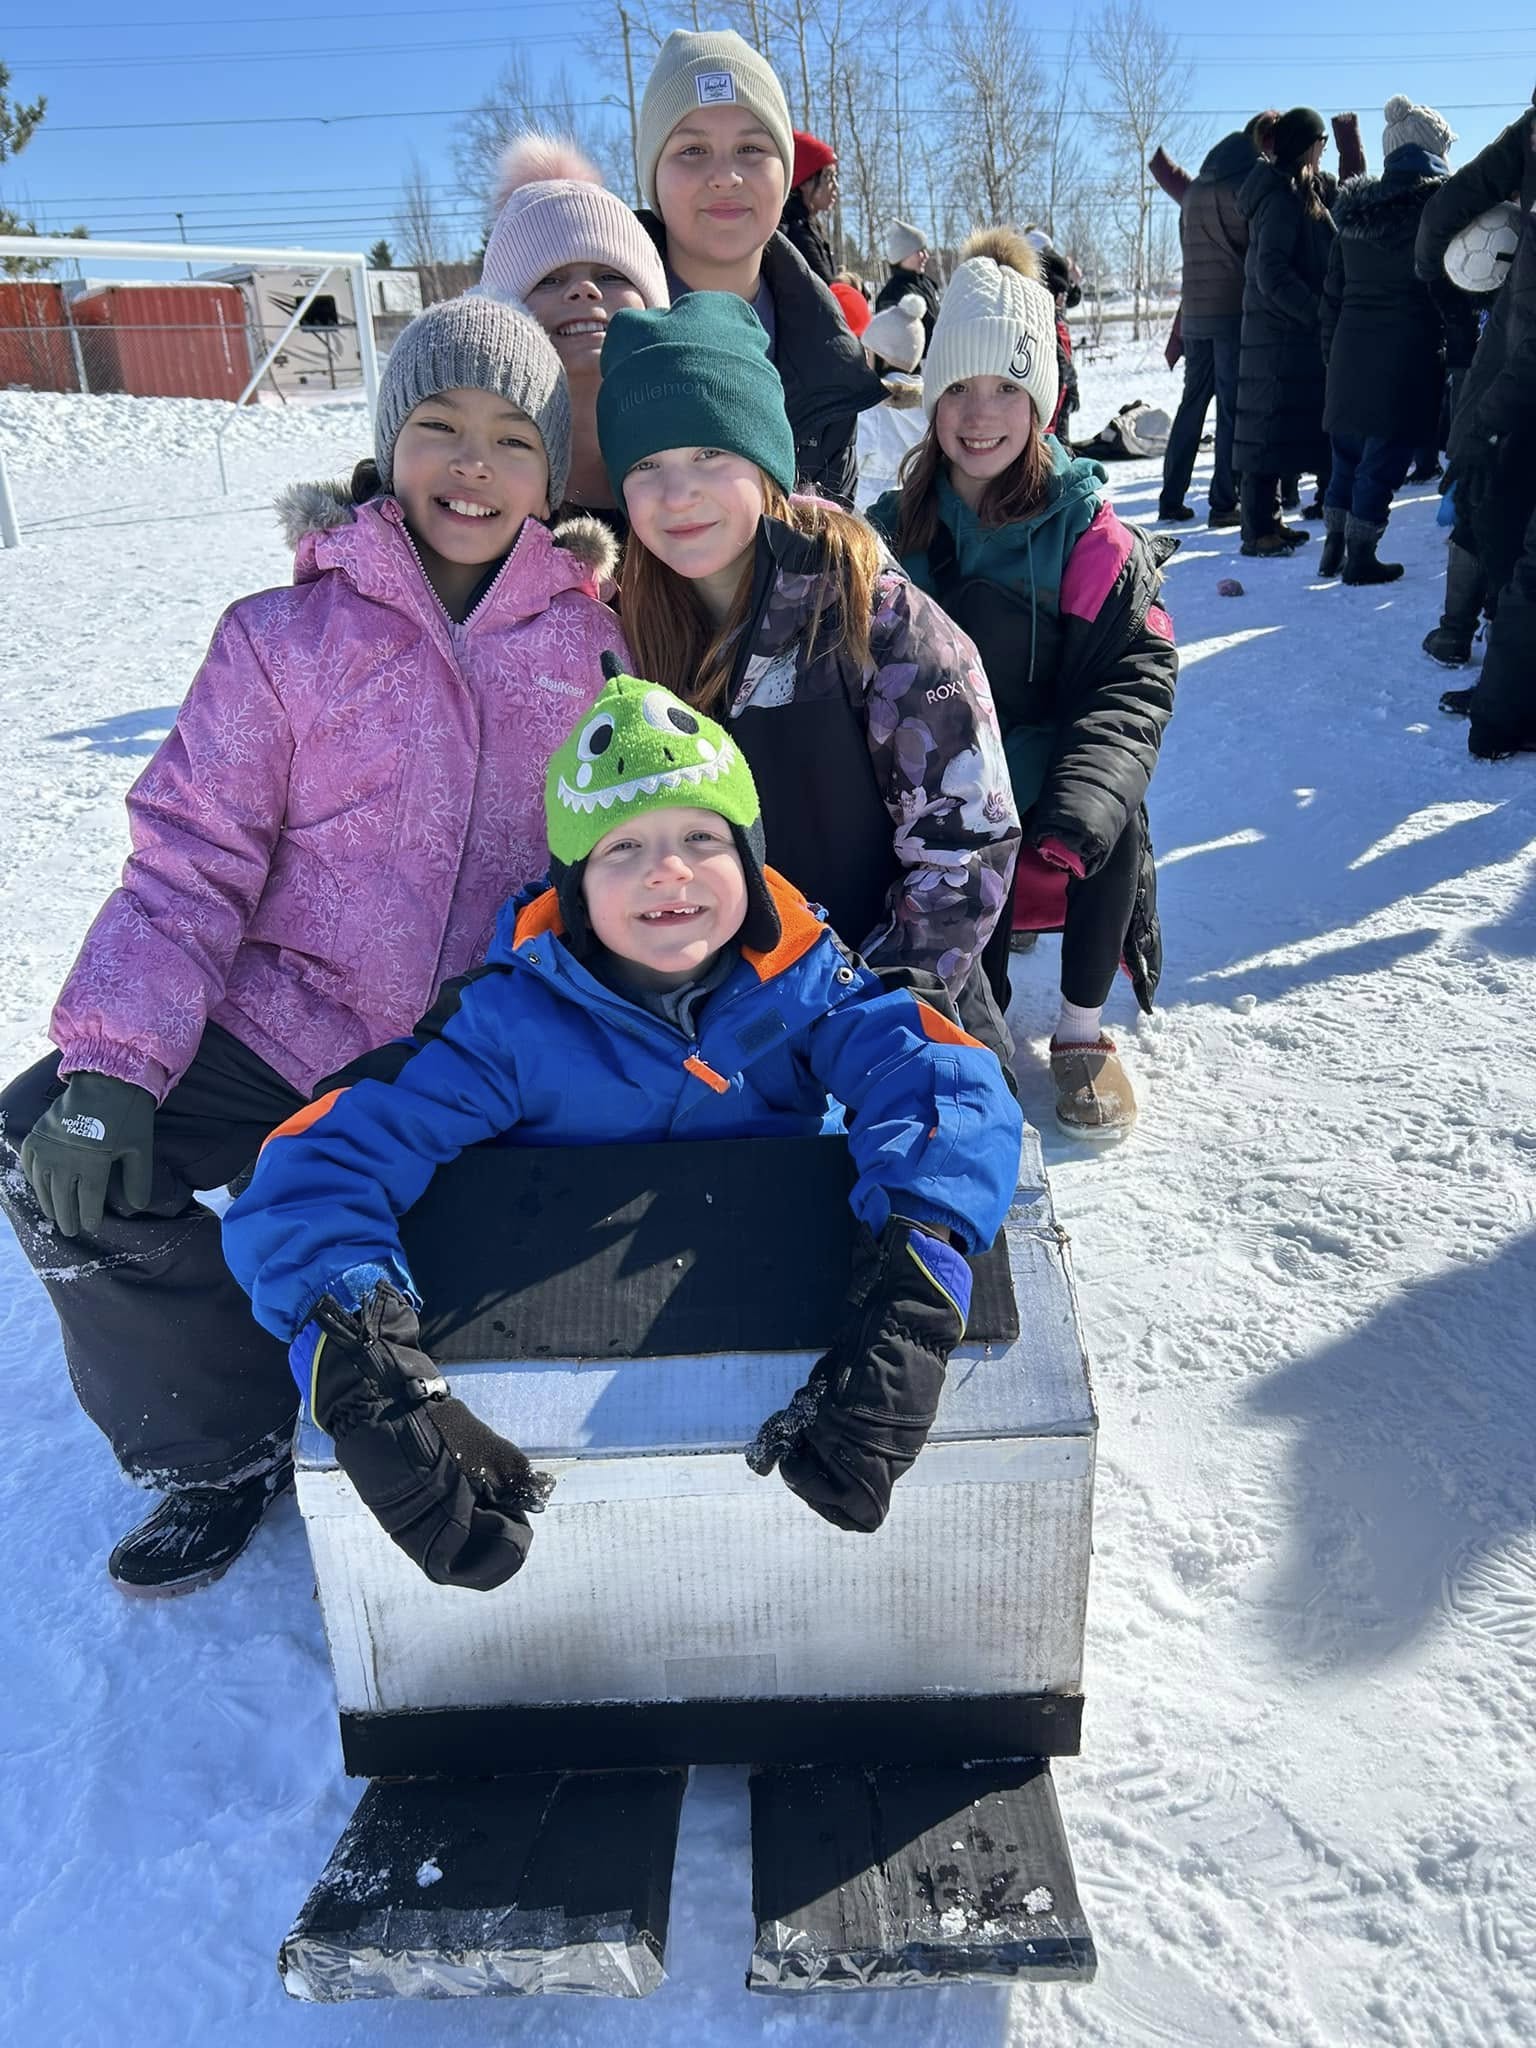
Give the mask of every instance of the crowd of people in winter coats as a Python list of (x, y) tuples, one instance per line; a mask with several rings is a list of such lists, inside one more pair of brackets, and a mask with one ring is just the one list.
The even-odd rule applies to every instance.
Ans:
[[(1469, 749), (1485, 759), (1536, 747), (1536, 464), (1536, 116), (1524, 111), (1463, 170), (1450, 170), (1454, 134), (1440, 113), (1396, 95), (1385, 105), (1381, 173), (1368, 173), (1355, 115), (1334, 118), (1341, 183), (1320, 166), (1328, 129), (1310, 107), (1263, 113), (1213, 147), (1193, 177), (1159, 150), (1150, 169), (1180, 206), (1183, 299), (1168, 355), (1184, 360), (1184, 391), (1166, 451), (1158, 516), (1174, 523), (1195, 517), (1185, 499), (1211, 401), (1217, 407), (1208, 524), (1241, 529), (1243, 556), (1286, 559), (1311, 537), (1304, 525), (1283, 523), (1282, 507), (1299, 507), (1299, 479), (1314, 476), (1318, 491), (1305, 516), (1323, 519), (1320, 574), (1367, 587), (1396, 581), (1404, 571), (1378, 554), (1401, 485), (1441, 478), (1453, 520), (1442, 617), (1425, 638), (1425, 651), (1447, 666), (1465, 666), (1486, 616), (1486, 655), (1475, 688), (1445, 691), (1441, 708), (1470, 718)], [(1514, 202), (1521, 225), (1506, 276), (1457, 282), (1446, 266), (1455, 239), (1504, 202)]]
[[(793, 126), (770, 64), (735, 33), (678, 31), (662, 45), (639, 110), (640, 212), (609, 193), (573, 145), (529, 136), (510, 151), (478, 292), (422, 313), (390, 352), (371, 454), (347, 481), (288, 493), (295, 581), (230, 607), (168, 737), (128, 796), (133, 852), (56, 1001), (50, 1054), (4, 1090), (2, 1202), (57, 1312), (76, 1393), (129, 1475), (163, 1497), (109, 1560), (125, 1591), (181, 1592), (228, 1569), (289, 1477), (297, 1406), (350, 1441), (343, 1463), (425, 1571), (453, 1583), (495, 1584), (520, 1566), (540, 1488), (519, 1454), (443, 1404), (393, 1224), (437, 1167), (468, 1143), (755, 1135), (806, 1127), (829, 1090), (848, 1110), (867, 1254), (852, 1355), (883, 1358), (879, 1415), (823, 1370), (750, 1454), (840, 1528), (875, 1528), (931, 1422), (945, 1355), (964, 1327), (964, 1260), (999, 1228), (1018, 1145), (1009, 959), (1041, 929), (1062, 933), (1059, 1010), (1049, 1054), (1057, 1123), (1076, 1138), (1124, 1137), (1137, 1104), (1101, 1015), (1118, 972), (1150, 1009), (1162, 961), (1148, 797), (1179, 667), (1159, 584), (1172, 540), (1119, 519), (1102, 468), (1069, 445), (1071, 266), (1043, 234), (990, 225), (970, 237), (941, 296), (921, 229), (894, 221), (876, 305), (833, 262), (822, 224), (837, 191), (833, 151)], [(1452, 180), (1438, 116), (1393, 102), (1384, 175), (1331, 190), (1317, 169), (1324, 126), (1308, 108), (1258, 120), (1217, 146), (1184, 192), (1186, 401), (1170, 445), (1162, 511), (1179, 519), (1209, 398), (1219, 404), (1212, 512), (1260, 556), (1291, 551), (1279, 501), (1300, 472), (1316, 475), (1347, 578), (1369, 580), (1393, 487), (1434, 441), (1443, 313), (1407, 271), (1469, 205), (1532, 180), (1528, 119)], [(1456, 405), (1457, 538), (1498, 600), (1487, 665), (1536, 618), (1536, 555), (1497, 547), (1528, 462), (1531, 274), (1518, 262)], [(899, 486), (855, 515), (857, 419), (897, 390), (923, 419)], [(1390, 320), (1392, 375), (1357, 375)], [(198, 1190), (244, 1187), (223, 1225)]]

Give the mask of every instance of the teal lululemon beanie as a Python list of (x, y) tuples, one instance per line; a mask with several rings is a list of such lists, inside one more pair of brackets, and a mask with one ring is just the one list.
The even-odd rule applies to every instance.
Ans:
[(778, 371), (769, 359), (767, 334), (749, 305), (736, 294), (694, 291), (670, 309), (622, 310), (611, 318), (602, 351), (597, 416), (600, 450), (617, 500), (623, 502), (623, 479), (636, 462), (670, 448), (708, 446), (738, 454), (757, 464), (788, 493), (795, 487), (795, 446)]

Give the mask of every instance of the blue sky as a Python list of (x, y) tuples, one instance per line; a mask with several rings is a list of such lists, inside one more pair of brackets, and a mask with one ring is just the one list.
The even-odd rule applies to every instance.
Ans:
[[(247, 0), (230, 0), (217, 18), (184, 0), (13, 0), (0, 22), (0, 59), (11, 65), (13, 96), (49, 95), (48, 120), (23, 156), (0, 168), (0, 195), (21, 212), (59, 229), (84, 221), (100, 237), (176, 239), (179, 208), (190, 239), (348, 248), (388, 234), (401, 176), (413, 151), (471, 233), (473, 210), (451, 195), (454, 114), (485, 92), (515, 40), (541, 68), (564, 61), (578, 79), (593, 75), (568, 35), (569, 0), (412, 9), (400, 0), (333, 0), (307, 11), (285, 0), (263, 15)], [(1167, 0), (1157, 11), (1196, 68), (1186, 149), (1191, 158), (1261, 104), (1359, 108), (1370, 159), (1379, 164), (1382, 102), (1395, 91), (1440, 107), (1463, 138), (1454, 156), (1462, 161), (1528, 102), (1536, 76), (1536, 13), (1503, 0), (1472, 0), (1472, 15), (1450, 26), (1450, 10), (1418, 0), (1355, 0), (1347, 10), (1286, 9), (1283, 29), (1263, 31), (1225, 0)], [(1054, 0), (1026, 11), (1047, 63), (1058, 62), (1074, 19), (1087, 20), (1092, 8)], [(601, 0), (586, 0), (584, 21), (601, 22)], [(278, 123), (273, 116), (330, 116)], [(592, 79), (594, 98), (610, 86)]]

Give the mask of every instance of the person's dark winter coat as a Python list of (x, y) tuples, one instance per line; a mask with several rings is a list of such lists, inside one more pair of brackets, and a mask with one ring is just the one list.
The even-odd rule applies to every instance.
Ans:
[(1183, 260), (1181, 326), (1185, 337), (1208, 338), (1226, 328), (1208, 324), (1233, 322), (1242, 313), (1249, 220), (1238, 201), (1243, 187), (1259, 158), (1247, 132), (1239, 130), (1220, 140), (1207, 155), (1181, 203), (1180, 234)]
[(876, 298), (875, 307), (876, 313), (897, 304), (906, 293), (913, 292), (923, 299), (925, 307), (923, 317), (925, 357), (931, 341), (940, 303), (940, 292), (934, 281), (924, 274), (893, 265), (889, 276)]
[(837, 268), (830, 245), (822, 231), (817, 217), (809, 211), (798, 187), (790, 193), (781, 218), (780, 231), (799, 253), (813, 273), (829, 286), (835, 278)]
[(1263, 159), (1255, 164), (1242, 188), (1238, 203), (1250, 224), (1242, 312), (1242, 334), (1234, 460), (1239, 471), (1261, 476), (1325, 472), (1330, 458), (1322, 418), (1325, 396), (1325, 374), (1319, 326), (1320, 302), (1335, 228), (1326, 210), (1314, 216), (1295, 177), (1279, 165)]
[(1426, 208), (1416, 254), (1421, 276), (1433, 276), (1443, 264), (1445, 247), (1467, 221), (1518, 192), (1524, 222), (1511, 270), (1497, 297), (1455, 414), (1449, 455), (1457, 485), (1457, 541), (1475, 548), (1496, 604), (1484, 664), (1471, 698), (1471, 751), (1483, 757), (1536, 746), (1536, 225), (1536, 115), (1527, 110), (1439, 192)]
[(1330, 434), (1428, 444), (1436, 439), (1444, 361), (1442, 322), (1433, 298), (1414, 273), (1414, 249), (1422, 212), (1448, 174), (1441, 160), (1414, 146), (1395, 151), (1382, 175), (1354, 178), (1342, 188), (1333, 217), (1338, 233), (1331, 252), (1321, 311), (1322, 347), (1328, 370), (1324, 425)]
[[(795, 439), (798, 483), (851, 508), (857, 484), (857, 418), (861, 412), (886, 401), (886, 388), (869, 366), (827, 285), (815, 276), (798, 251), (779, 233), (773, 234), (762, 251), (762, 276), (775, 307), (776, 330), (770, 354), (784, 386), (785, 408)], [(655, 213), (642, 209), (637, 216), (666, 261), (667, 237), (664, 223)]]
[[(1053, 490), (1035, 519), (984, 529), (945, 482), (939, 492), (941, 523), (934, 548), (902, 561), (915, 583), (938, 598), (976, 642), (992, 689), (1025, 832), (1014, 899), (1014, 927), (1060, 928), (1065, 912), (1064, 877), (1047, 869), (1035, 849), (1048, 840), (1079, 854), (1090, 875), (1105, 861), (1130, 822), (1142, 819), (1141, 871), (1123, 954), (1139, 1004), (1149, 1012), (1163, 962), (1153, 857), (1142, 806), (1165, 726), (1172, 712), (1179, 663), (1171, 624), (1160, 603), (1162, 565), (1174, 544), (1124, 525), (1101, 496), (1105, 473), (1097, 464), (1056, 451)], [(869, 509), (870, 522), (890, 541), (900, 517), (900, 494), (892, 491)]]

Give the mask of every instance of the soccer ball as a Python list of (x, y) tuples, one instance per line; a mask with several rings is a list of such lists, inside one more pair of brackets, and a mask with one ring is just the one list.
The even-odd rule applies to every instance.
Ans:
[(1497, 290), (1508, 274), (1521, 233), (1521, 210), (1515, 203), (1501, 202), (1477, 217), (1451, 240), (1443, 262), (1449, 279), (1463, 291), (1486, 295)]

